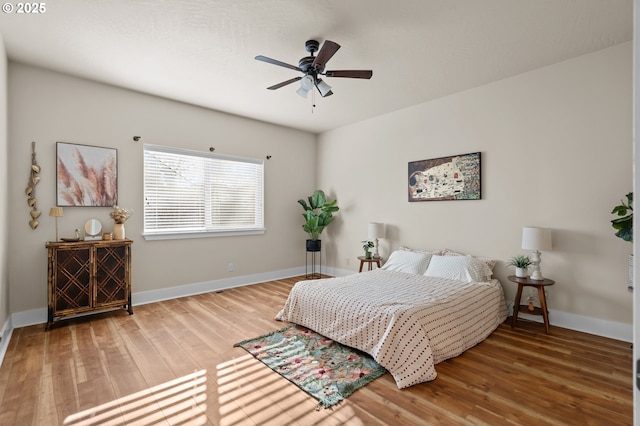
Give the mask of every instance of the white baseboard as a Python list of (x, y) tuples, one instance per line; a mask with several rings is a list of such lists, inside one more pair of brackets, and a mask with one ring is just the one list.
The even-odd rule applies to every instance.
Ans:
[[(132, 294), (132, 305), (135, 306), (215, 291), (217, 291), (291, 277), (305, 275), (305, 267), (298, 267), (289, 269), (204, 282)], [(596, 335), (629, 342), (633, 342), (633, 325), (621, 323), (557, 311), (550, 310), (550, 324), (561, 327)], [(1, 365), (14, 328), (46, 323), (47, 319), (47, 308), (41, 308), (14, 313), (8, 318), (0, 332), (0, 365)], [(324, 274), (335, 276), (345, 276), (357, 273), (356, 271), (324, 267)], [(519, 318), (542, 322), (542, 317), (525, 314), (519, 314)], [(511, 314), (513, 305), (511, 301), (509, 312)]]
[(2, 364), (2, 362), (6, 353), (12, 333), (13, 329), (11, 317), (10, 315), (5, 322), (0, 330), (0, 367)]
[[(223, 279), (191, 284), (163, 289), (136, 293), (132, 293), (132, 305), (135, 306), (199, 294), (249, 285), (296, 276), (305, 275), (305, 267), (298, 267), (284, 270), (274, 271), (265, 273), (241, 276)], [(11, 321), (13, 328), (17, 328), (45, 323), (47, 322), (47, 308), (40, 308), (27, 311), (18, 312), (11, 315)]]
[(348, 270), (329, 267), (324, 268), (326, 269), (325, 274), (333, 276), (345, 276), (353, 274), (359, 272), (356, 270)]
[(47, 323), (47, 307), (18, 312), (11, 315), (12, 322), (13, 328), (19, 328), (38, 324)]
[(132, 304), (133, 306), (151, 303), (215, 291), (256, 284), (291, 277), (305, 275), (305, 267), (298, 267), (289, 269), (257, 274), (241, 276), (224, 279), (191, 284), (164, 289), (137, 293), (132, 293)]
[[(550, 326), (556, 326), (569, 329), (627, 342), (633, 342), (633, 325), (578, 315), (555, 310), (549, 310), (549, 320)], [(538, 315), (532, 315), (524, 313), (519, 313), (517, 318), (543, 323), (543, 318)], [(514, 310), (507, 311), (511, 314)], [(511, 306), (514, 306), (512, 301)]]

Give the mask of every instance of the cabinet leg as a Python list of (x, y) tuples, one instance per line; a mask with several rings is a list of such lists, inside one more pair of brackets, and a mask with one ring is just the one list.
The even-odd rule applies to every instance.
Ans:
[(45, 331), (49, 331), (53, 323), (53, 311), (51, 307), (49, 305), (48, 309), (47, 318), (47, 323), (45, 327)]

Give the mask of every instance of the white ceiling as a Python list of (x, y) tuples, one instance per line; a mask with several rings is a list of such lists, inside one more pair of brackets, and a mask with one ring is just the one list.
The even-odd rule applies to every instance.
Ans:
[[(217, 110), (318, 133), (525, 72), (632, 39), (632, 0), (303, 0), (49, 0), (43, 15), (0, 13), (0, 29), (10, 61), (16, 61)], [(304, 99), (296, 95), (297, 83), (269, 92), (266, 87), (302, 74), (296, 71), (254, 60), (258, 53), (297, 66), (300, 58), (308, 55), (303, 46), (307, 39), (332, 40), (343, 46), (327, 64), (327, 69), (373, 69), (372, 80), (326, 78), (335, 94), (328, 98), (315, 97), (316, 108), (312, 111), (312, 98)]]

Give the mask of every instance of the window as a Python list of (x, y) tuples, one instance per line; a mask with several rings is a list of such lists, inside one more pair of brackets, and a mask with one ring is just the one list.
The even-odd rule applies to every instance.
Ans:
[(219, 235), (235, 235), (264, 233), (263, 204), (263, 160), (229, 156), (168, 147), (144, 144), (144, 235), (146, 239), (177, 238)]

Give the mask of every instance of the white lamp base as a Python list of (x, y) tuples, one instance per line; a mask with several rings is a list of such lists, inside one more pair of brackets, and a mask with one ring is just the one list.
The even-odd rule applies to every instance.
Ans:
[(532, 257), (532, 272), (530, 278), (530, 279), (535, 280), (544, 280), (544, 278), (541, 273), (540, 270), (541, 256), (541, 252), (537, 250), (533, 252)]
[(380, 257), (378, 247), (378, 238), (376, 238), (375, 241), (375, 251), (373, 257), (375, 259), (379, 259)]
[(530, 279), (535, 280), (544, 280), (544, 278), (539, 271), (535, 271), (534, 269), (534, 271), (530, 277)]

